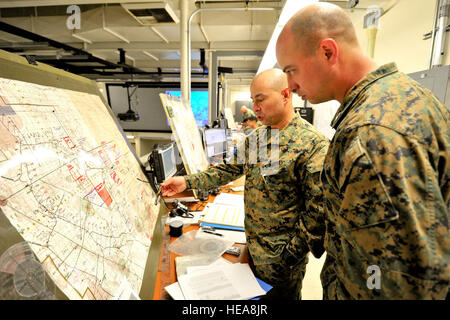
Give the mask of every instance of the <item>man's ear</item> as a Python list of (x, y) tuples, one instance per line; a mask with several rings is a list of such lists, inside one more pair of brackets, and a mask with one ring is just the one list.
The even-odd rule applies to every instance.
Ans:
[(336, 64), (339, 53), (339, 48), (337, 43), (334, 39), (330, 38), (328, 38), (322, 40), (319, 45), (319, 55), (324, 58), (327, 62), (331, 64)]
[(288, 99), (290, 98), (292, 93), (291, 92), (289, 89), (290, 88), (286, 88), (282, 90), (281, 93), (284, 98)]

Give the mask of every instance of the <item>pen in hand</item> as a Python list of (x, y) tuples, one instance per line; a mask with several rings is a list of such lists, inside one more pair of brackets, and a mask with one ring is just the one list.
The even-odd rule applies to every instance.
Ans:
[(162, 189), (159, 189), (156, 195), (157, 196), (155, 200), (155, 204), (156, 206), (161, 198), (162, 190)]

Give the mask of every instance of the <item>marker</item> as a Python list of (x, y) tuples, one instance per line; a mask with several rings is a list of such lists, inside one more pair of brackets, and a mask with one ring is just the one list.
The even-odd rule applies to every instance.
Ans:
[(210, 234), (216, 235), (219, 236), (223, 236), (223, 234), (218, 233), (206, 230), (203, 230), (203, 232)]

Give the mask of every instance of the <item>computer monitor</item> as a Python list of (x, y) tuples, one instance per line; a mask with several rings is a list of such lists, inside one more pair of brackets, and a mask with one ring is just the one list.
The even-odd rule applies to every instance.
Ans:
[(225, 154), (226, 153), (227, 147), (227, 140), (226, 129), (218, 128), (214, 128), (210, 129), (204, 129), (205, 147), (208, 157), (212, 157)]
[(173, 144), (167, 144), (169, 145), (160, 146), (153, 150), (149, 158), (149, 162), (153, 160), (153, 164), (155, 176), (158, 183), (162, 183), (165, 180), (173, 176), (177, 171), (176, 161), (175, 156), (174, 148)]
[[(203, 127), (208, 124), (209, 120), (209, 93), (207, 89), (199, 89), (191, 91), (191, 103), (190, 101), (192, 111), (198, 127)], [(176, 97), (181, 97), (181, 90), (166, 90), (165, 93)]]

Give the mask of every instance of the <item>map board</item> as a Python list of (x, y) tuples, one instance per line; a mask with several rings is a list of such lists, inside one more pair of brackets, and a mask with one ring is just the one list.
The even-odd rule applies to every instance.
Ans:
[(191, 108), (183, 102), (181, 98), (172, 96), (167, 94), (160, 94), (161, 100), (172, 130), (176, 142), (182, 158), (187, 174), (193, 174), (201, 172), (205, 170), (209, 167), (209, 163), (203, 147), (199, 129), (197, 125)]
[[(23, 239), (28, 243), (46, 271), (61, 292), (69, 299), (113, 299), (125, 281), (136, 293), (140, 293), (146, 272), (149, 272), (148, 258), (161, 205), (155, 203), (156, 197), (146, 179), (134, 154), (112, 114), (100, 97), (95, 82), (43, 65), (39, 68), (27, 64), (11, 54), (0, 52), (0, 129), (0, 211)], [(34, 83), (10, 78), (5, 66), (18, 70), (25, 69)], [(82, 88), (82, 91), (63, 88), (64, 80), (69, 88)], [(58, 86), (47, 85), (56, 81)], [(46, 85), (38, 84), (40, 78)]]

